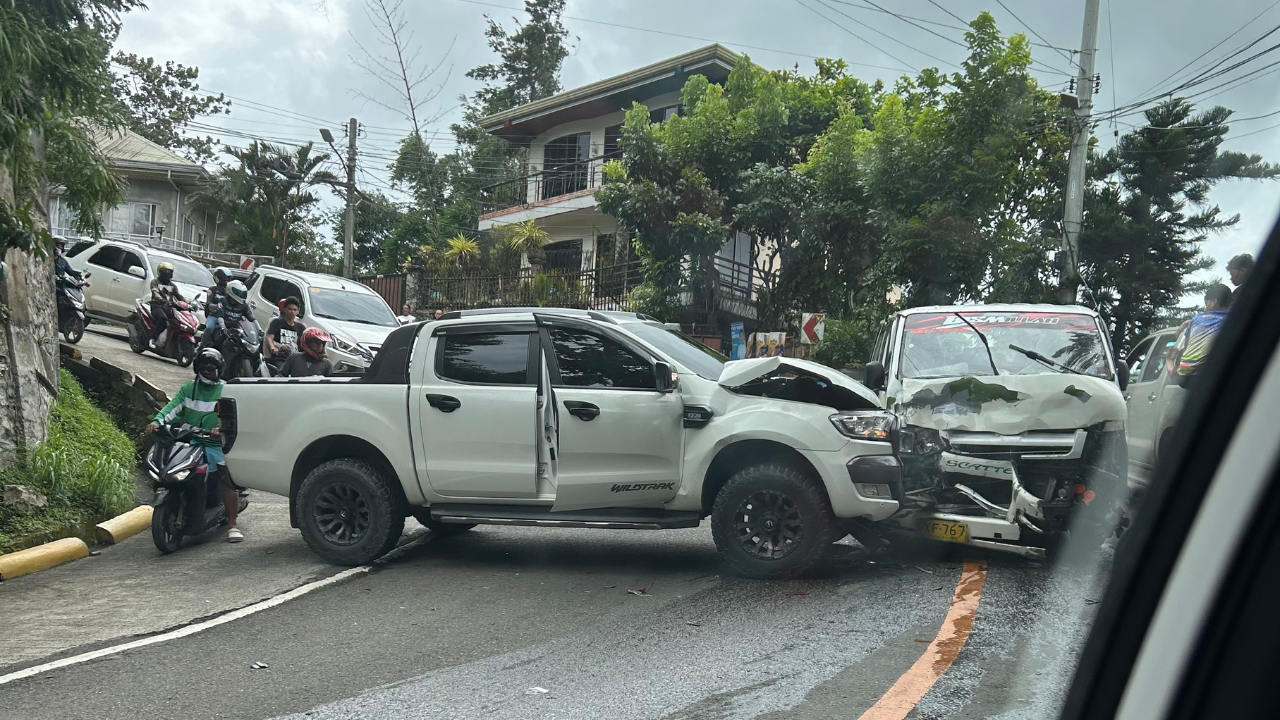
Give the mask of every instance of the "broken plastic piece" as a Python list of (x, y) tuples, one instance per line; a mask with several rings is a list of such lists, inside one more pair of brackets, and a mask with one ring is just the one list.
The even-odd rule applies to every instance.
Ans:
[(533, 687), (526, 691), (526, 693), (531, 695), (536, 694), (545, 694), (549, 692), (549, 690), (545, 688), (539, 687)]
[(262, 662), (256, 662), (251, 665), (251, 669), (265, 669), (269, 668), (269, 664)]

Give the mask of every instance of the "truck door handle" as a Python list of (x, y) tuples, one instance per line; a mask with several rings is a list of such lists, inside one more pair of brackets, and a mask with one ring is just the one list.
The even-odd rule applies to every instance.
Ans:
[(600, 413), (599, 407), (591, 403), (578, 401), (565, 401), (564, 404), (569, 413), (584, 421), (590, 421), (597, 417)]
[(1154, 402), (1157, 398), (1157, 394), (1155, 393), (1151, 393), (1148, 397), (1148, 401)]
[(448, 413), (452, 412), (460, 407), (461, 403), (457, 398), (445, 395), (435, 394), (427, 394), (426, 397), (429, 404), (443, 412)]

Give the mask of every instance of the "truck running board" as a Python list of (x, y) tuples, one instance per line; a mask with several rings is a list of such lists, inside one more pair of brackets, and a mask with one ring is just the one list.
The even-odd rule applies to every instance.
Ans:
[(464, 524), (483, 524), (609, 529), (669, 529), (697, 527), (700, 523), (700, 514), (695, 512), (640, 508), (610, 508), (553, 512), (549, 507), (470, 504), (435, 504), (430, 507), (431, 517), (438, 522)]

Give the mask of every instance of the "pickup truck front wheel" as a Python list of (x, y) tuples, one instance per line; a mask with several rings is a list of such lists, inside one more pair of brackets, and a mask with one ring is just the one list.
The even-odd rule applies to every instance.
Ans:
[(791, 579), (808, 572), (821, 558), (834, 536), (835, 519), (826, 497), (815, 481), (795, 468), (781, 464), (762, 464), (745, 468), (732, 476), (717, 495), (711, 513), (713, 538), (720, 553), (738, 575), (758, 579)]
[(402, 535), (405, 513), (402, 502), (388, 480), (370, 463), (355, 458), (340, 458), (323, 463), (311, 471), (302, 482), (299, 492), (299, 513), (304, 540), (315, 553), (328, 562), (339, 565), (355, 566), (367, 563), (391, 550)]

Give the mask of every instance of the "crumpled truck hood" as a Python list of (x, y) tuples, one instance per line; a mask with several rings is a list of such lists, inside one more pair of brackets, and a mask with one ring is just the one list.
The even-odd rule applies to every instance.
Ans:
[(739, 388), (758, 379), (780, 372), (792, 371), (798, 374), (819, 377), (831, 385), (847, 390), (855, 395), (862, 401), (857, 404), (864, 409), (878, 409), (883, 406), (876, 393), (837, 370), (813, 361), (775, 356), (766, 358), (755, 358), (733, 361), (726, 363), (717, 381), (719, 385), (731, 389)]
[(1120, 391), (1113, 381), (1091, 376), (1057, 373), (1036, 375), (1009, 375), (922, 380), (903, 379), (902, 399), (891, 405), (906, 424), (942, 430), (956, 430), (1018, 434), (1026, 431), (1083, 428), (1107, 421), (1124, 421), (1127, 417), (1127, 407)]

